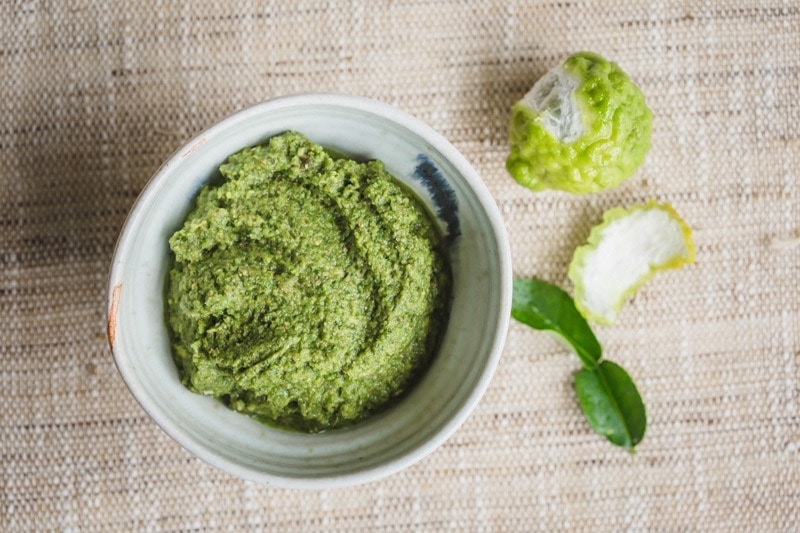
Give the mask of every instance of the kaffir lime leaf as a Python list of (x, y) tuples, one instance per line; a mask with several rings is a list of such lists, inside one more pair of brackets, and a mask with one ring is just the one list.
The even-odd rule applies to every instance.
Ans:
[(690, 228), (670, 204), (652, 202), (629, 208), (614, 208), (604, 213), (603, 222), (591, 230), (587, 244), (577, 248), (569, 267), (568, 275), (575, 287), (574, 299), (577, 308), (586, 318), (602, 324), (612, 324), (625, 301), (643, 284), (659, 271), (680, 267), (694, 261), (695, 251)]
[(569, 57), (562, 64), (545, 74), (521, 100), (513, 106), (510, 130), (510, 153), (506, 162), (507, 169), (517, 181), (533, 190), (558, 189), (577, 194), (601, 191), (616, 186), (631, 176), (643, 162), (650, 145), (652, 114), (641, 91), (618, 65), (592, 53), (580, 52)]

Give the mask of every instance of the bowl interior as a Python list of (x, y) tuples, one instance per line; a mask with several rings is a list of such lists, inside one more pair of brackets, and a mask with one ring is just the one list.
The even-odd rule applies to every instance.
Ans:
[[(131, 212), (117, 246), (110, 280), (109, 335), (117, 366), (135, 397), (156, 422), (184, 447), (210, 463), (248, 480), (291, 487), (328, 487), (363, 482), (392, 473), (421, 458), (447, 438), (466, 417), (486, 387), (500, 354), (508, 323), (511, 277), (508, 246), (500, 216), (486, 188), (464, 158), (444, 139), (414, 119), (390, 107), (367, 99), (326, 95), (308, 95), (274, 100), (238, 113), (205, 132), (175, 154), (150, 181)], [(163, 286), (170, 260), (168, 237), (180, 227), (200, 187), (216, 175), (218, 167), (231, 154), (287, 130), (296, 130), (318, 143), (358, 159), (381, 159), (391, 173), (408, 185), (428, 204), (449, 239), (454, 281), (451, 318), (439, 353), (417, 386), (397, 405), (351, 428), (310, 435), (267, 427), (225, 407), (214, 399), (189, 392), (180, 382), (171, 355), (164, 315)]]

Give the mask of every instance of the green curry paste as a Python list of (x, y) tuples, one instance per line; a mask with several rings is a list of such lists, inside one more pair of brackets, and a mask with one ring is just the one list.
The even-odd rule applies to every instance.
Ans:
[(447, 321), (452, 278), (442, 237), (423, 204), (376, 161), (362, 163), (332, 155), (296, 132), (288, 132), (234, 154), (220, 168), (222, 183), (203, 187), (183, 226), (169, 240), (175, 259), (167, 280), (167, 318), (173, 337), (173, 353), (183, 383), (194, 392), (214, 396), (233, 409), (278, 426), (313, 432), (350, 425), (381, 409), (408, 390), (436, 353)]

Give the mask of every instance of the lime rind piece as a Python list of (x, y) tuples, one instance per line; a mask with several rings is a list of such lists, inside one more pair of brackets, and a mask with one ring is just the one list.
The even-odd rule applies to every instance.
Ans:
[(695, 249), (690, 228), (671, 205), (650, 200), (647, 204), (626, 208), (614, 208), (604, 213), (603, 222), (592, 229), (586, 244), (576, 249), (567, 274), (574, 285), (576, 307), (586, 318), (600, 324), (613, 325), (624, 303), (647, 281), (657, 272), (681, 267), (694, 261)]
[(533, 190), (557, 189), (577, 194), (596, 192), (614, 187), (630, 177), (643, 162), (649, 149), (652, 127), (652, 114), (641, 91), (618, 65), (592, 53), (581, 52), (571, 56), (540, 79), (526, 95), (513, 106), (510, 127), (510, 152), (506, 162), (507, 171), (521, 184)]

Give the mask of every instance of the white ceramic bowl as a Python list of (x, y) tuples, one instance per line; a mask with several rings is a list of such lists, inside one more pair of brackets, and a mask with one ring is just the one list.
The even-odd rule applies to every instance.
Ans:
[[(512, 277), (508, 240), (496, 205), (477, 173), (451, 144), (425, 124), (392, 107), (366, 98), (324, 94), (281, 97), (247, 109), (216, 124), (175, 153), (151, 179), (136, 202), (123, 228), (113, 259), (109, 288), (109, 340), (119, 371), (136, 399), (164, 431), (195, 455), (218, 468), (251, 481), (291, 488), (330, 488), (362, 483), (397, 472), (424, 457), (447, 439), (468, 416), (487, 387), (501, 353), (509, 321)], [(419, 383), (396, 405), (353, 427), (311, 435), (268, 427), (229, 409), (214, 399), (190, 392), (180, 383), (171, 354), (164, 316), (163, 290), (170, 259), (168, 238), (182, 223), (199, 188), (217, 173), (218, 167), (229, 155), (287, 130), (299, 131), (315, 142), (356, 158), (382, 160), (391, 173), (411, 187), (431, 208), (449, 239), (454, 281), (452, 311), (441, 349)]]

